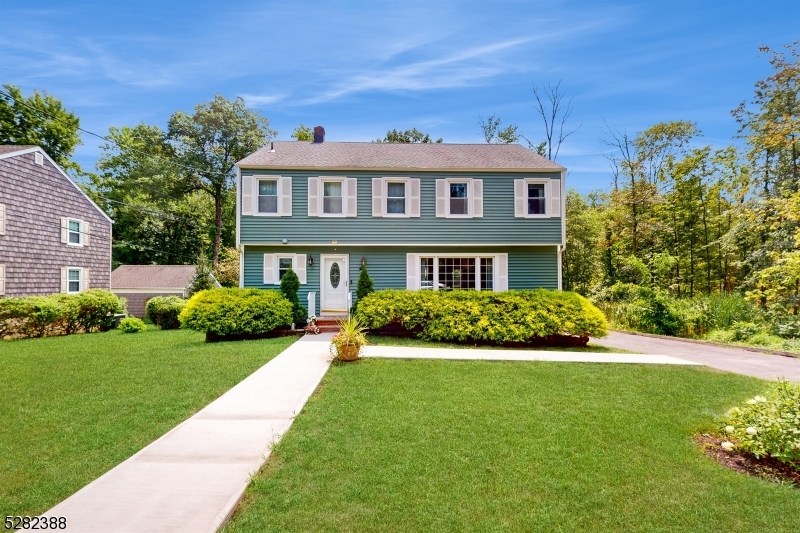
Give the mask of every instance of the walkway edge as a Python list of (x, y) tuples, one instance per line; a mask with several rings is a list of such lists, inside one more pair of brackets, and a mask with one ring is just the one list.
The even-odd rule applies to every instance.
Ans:
[[(754, 352), (800, 359), (800, 354), (795, 353), (752, 346), (748, 345), (744, 345), (721, 343), (700, 339), (685, 338), (640, 332), (621, 330), (616, 330), (612, 329), (608, 331), (627, 334), (669, 340), (675, 340), (692, 343), (732, 349), (740, 349)], [(594, 338), (598, 340), (602, 340), (602, 338)]]

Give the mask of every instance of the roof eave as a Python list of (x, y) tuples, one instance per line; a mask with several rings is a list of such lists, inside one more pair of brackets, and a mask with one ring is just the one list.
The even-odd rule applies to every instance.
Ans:
[(497, 168), (483, 168), (427, 167), (344, 167), (322, 166), (292, 166), (237, 163), (235, 166), (241, 169), (247, 169), (256, 170), (260, 169), (267, 170), (303, 170), (326, 171), (380, 171), (393, 172), (402, 171), (425, 172), (491, 172), (520, 173), (543, 172), (559, 172), (566, 171), (566, 168), (559, 165), (552, 167), (521, 168), (517, 167)]

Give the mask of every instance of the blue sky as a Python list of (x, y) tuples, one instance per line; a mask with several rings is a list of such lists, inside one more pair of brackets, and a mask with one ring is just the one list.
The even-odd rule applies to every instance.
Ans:
[[(534, 111), (531, 86), (558, 82), (574, 97), (570, 125), (581, 128), (563, 146), (558, 162), (569, 168), (569, 185), (583, 192), (609, 185), (608, 165), (603, 156), (604, 119), (612, 127), (633, 133), (663, 120), (695, 120), (705, 137), (699, 142), (721, 148), (731, 143), (737, 129), (729, 111), (752, 96), (754, 82), (771, 74), (767, 58), (757, 50), (762, 43), (776, 48), (800, 37), (800, 5), (795, 1), (509, 1), (342, 2), (332, 1), (162, 1), (76, 2), (1, 3), (0, 8), (0, 82), (19, 85), (27, 95), (34, 88), (54, 94), (81, 118), (81, 127), (102, 134), (110, 127), (143, 123), (165, 125), (170, 113), (210, 100), (216, 92), (232, 99), (239, 95), (269, 118), (280, 139), (287, 140), (297, 124), (325, 126), (328, 141), (367, 141), (383, 136), (388, 129), (417, 128), (447, 142), (483, 142), (477, 116), (496, 114), (507, 124), (516, 124), (531, 141), (543, 138), (541, 120)], [(97, 139), (85, 135), (74, 159), (91, 170), (100, 152)]]

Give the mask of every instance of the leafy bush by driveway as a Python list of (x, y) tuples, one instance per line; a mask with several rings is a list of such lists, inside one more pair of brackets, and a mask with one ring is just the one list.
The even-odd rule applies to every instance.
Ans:
[(359, 304), (356, 315), (371, 330), (393, 329), (429, 340), (442, 341), (503, 343), (543, 343), (564, 341), (563, 337), (574, 337), (584, 344), (590, 336), (601, 337), (607, 334), (607, 323), (602, 313), (586, 299), (576, 293), (540, 290), (510, 291), (501, 293), (466, 291), (423, 291), (383, 290), (369, 294)]
[(176, 296), (163, 296), (161, 297), (155, 297), (149, 300), (146, 305), (146, 315), (151, 321), (162, 329), (180, 329), (180, 321), (179, 317), (181, 312), (186, 305), (187, 301)]

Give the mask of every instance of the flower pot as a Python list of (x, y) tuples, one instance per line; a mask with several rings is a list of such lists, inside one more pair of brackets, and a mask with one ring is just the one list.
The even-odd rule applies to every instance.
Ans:
[(338, 357), (340, 361), (354, 361), (358, 359), (358, 355), (360, 350), (360, 346), (350, 345), (344, 345), (338, 348)]

